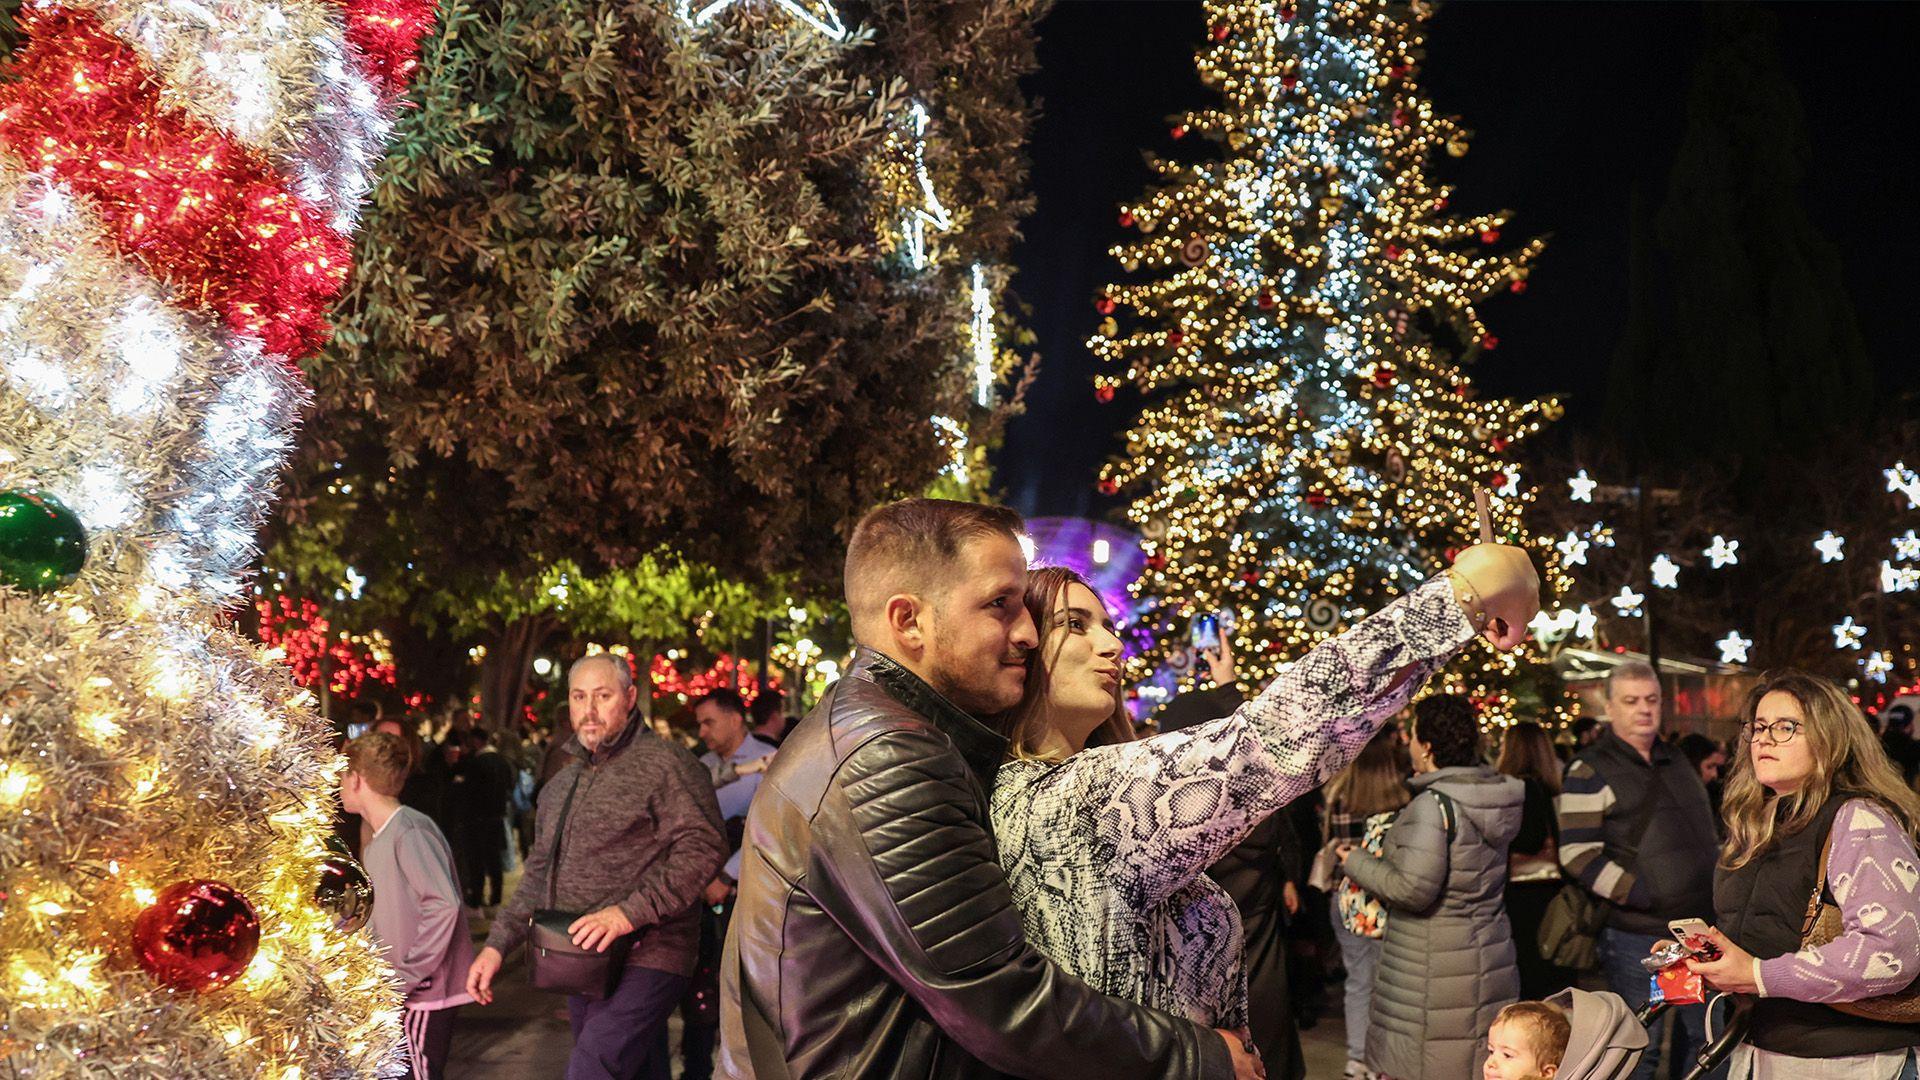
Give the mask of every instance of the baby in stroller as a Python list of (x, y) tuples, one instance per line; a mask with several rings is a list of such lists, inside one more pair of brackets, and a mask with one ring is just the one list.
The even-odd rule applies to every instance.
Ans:
[(1489, 1053), (1483, 1072), (1484, 1080), (1624, 1080), (1633, 1072), (1649, 1042), (1647, 1031), (1621, 998), (1611, 993), (1567, 989), (1543, 1002), (1522, 1002), (1508, 1007), (1498, 1015), (1488, 1034)]

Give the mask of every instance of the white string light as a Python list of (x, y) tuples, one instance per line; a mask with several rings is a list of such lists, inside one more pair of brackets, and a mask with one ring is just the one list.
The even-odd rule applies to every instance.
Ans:
[(993, 297), (982, 265), (975, 263), (972, 268), (971, 299), (972, 320), (970, 335), (974, 365), (977, 404), (983, 407), (991, 407), (994, 378), (994, 358), (995, 354)]
[[(831, 0), (771, 0), (781, 9), (836, 42), (846, 40), (848, 32)], [(676, 0), (675, 11), (678, 16), (693, 26), (703, 26), (721, 12), (743, 0), (716, 0), (697, 6), (693, 0)]]

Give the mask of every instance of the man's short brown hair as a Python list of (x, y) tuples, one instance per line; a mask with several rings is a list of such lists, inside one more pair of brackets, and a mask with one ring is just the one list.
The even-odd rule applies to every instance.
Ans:
[(391, 733), (375, 732), (360, 736), (347, 746), (348, 770), (359, 775), (373, 791), (389, 797), (398, 797), (411, 769), (411, 752), (405, 740)]
[(863, 625), (878, 617), (888, 597), (902, 593), (924, 593), (945, 582), (965, 543), (984, 536), (1002, 536), (1017, 542), (1023, 523), (1019, 515), (1008, 508), (946, 500), (914, 498), (883, 505), (867, 513), (856, 526), (849, 544), (845, 567), (845, 591), (857, 639), (863, 635)]

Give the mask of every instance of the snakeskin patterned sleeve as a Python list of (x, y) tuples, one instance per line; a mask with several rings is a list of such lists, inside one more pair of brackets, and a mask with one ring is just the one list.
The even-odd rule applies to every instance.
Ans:
[[(1323, 783), (1352, 761), (1384, 720), (1403, 708), (1427, 678), (1475, 636), (1443, 576), (1436, 577), (1288, 666), (1258, 695), (1226, 718), (1136, 742), (1088, 749), (1032, 778), (1022, 792), (1025, 842), (1090, 844), (1092, 864), (1108, 874), (1134, 911), (1145, 911), (1195, 879), (1275, 811)], [(1415, 670), (1396, 685), (1394, 676), (1409, 664)]]

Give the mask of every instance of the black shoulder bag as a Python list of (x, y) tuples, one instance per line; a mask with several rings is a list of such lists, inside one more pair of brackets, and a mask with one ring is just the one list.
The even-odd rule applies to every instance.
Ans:
[(573, 799), (587, 766), (583, 764), (563, 804), (556, 827), (548, 868), (548, 907), (533, 911), (529, 917), (528, 962), (530, 984), (537, 989), (600, 1001), (610, 995), (619, 981), (635, 934), (621, 935), (602, 952), (574, 945), (568, 927), (585, 913), (556, 910), (555, 903), (564, 830)]

